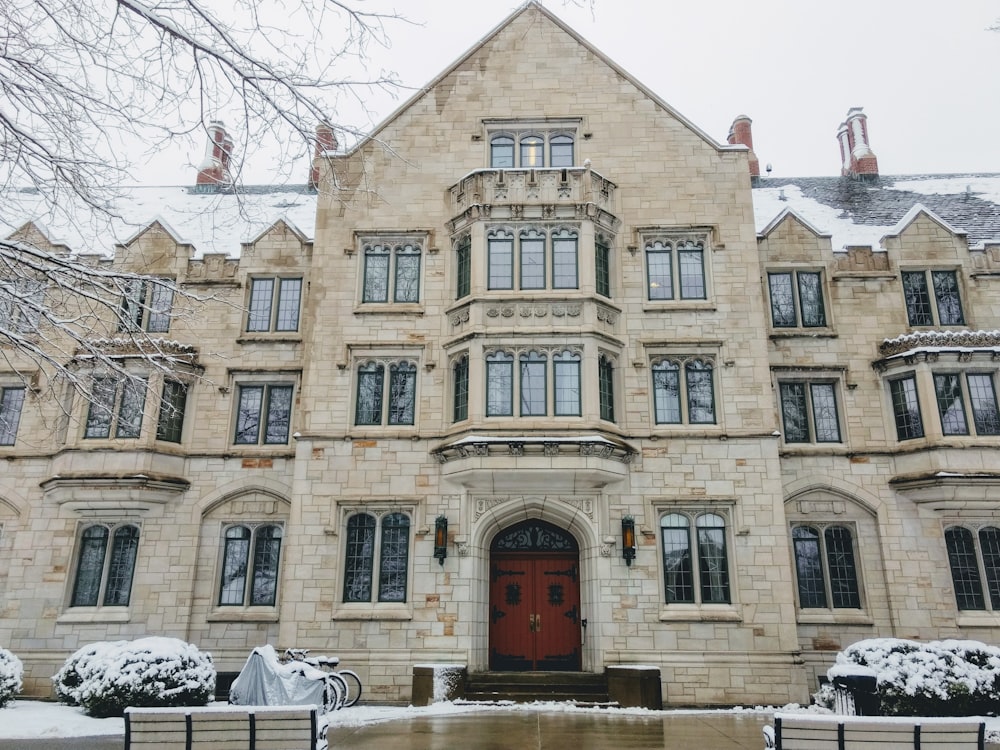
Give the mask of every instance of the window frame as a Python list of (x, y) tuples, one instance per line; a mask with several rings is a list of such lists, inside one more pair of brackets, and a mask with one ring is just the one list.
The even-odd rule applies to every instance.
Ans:
[[(956, 608), (959, 613), (980, 613), (1000, 614), (1000, 523), (993, 518), (979, 523), (960, 521), (947, 523), (944, 528), (944, 541), (955, 598)], [(955, 532), (962, 532), (970, 537), (965, 542), (971, 541), (971, 549), (955, 550), (952, 541), (955, 537)], [(994, 532), (990, 551), (991, 563), (988, 566), (983, 543), (983, 533), (990, 530)], [(966, 558), (966, 564), (959, 569), (965, 577), (956, 577), (956, 559), (960, 553)], [(970, 600), (976, 598), (980, 601), (978, 605)], [(972, 558), (973, 565), (969, 565), (968, 558)]]
[(44, 299), (48, 286), (47, 280), (25, 276), (18, 276), (13, 278), (0, 278), (0, 318), (13, 322), (13, 330), (21, 335), (30, 336), (37, 334), (44, 312)]
[[(796, 583), (795, 593), (797, 606), (800, 610), (835, 613), (848, 612), (860, 612), (864, 611), (863, 584), (859, 565), (858, 532), (854, 523), (835, 522), (793, 521), (790, 528), (790, 536)], [(815, 553), (819, 577), (805, 578), (800, 562), (800, 549), (813, 540), (796, 537), (796, 531), (812, 531), (815, 535)], [(853, 591), (848, 591), (845, 596), (855, 598), (838, 600), (833, 571), (845, 565), (834, 563), (836, 554), (847, 555), (850, 559), (850, 582), (845, 575), (836, 579), (853, 585)], [(815, 604), (816, 599), (810, 599), (808, 604), (804, 602), (803, 592), (806, 582), (811, 580), (821, 585), (822, 604)], [(848, 551), (831, 549), (831, 531), (845, 531), (849, 536), (850, 547)]]
[[(411, 604), (414, 537), (414, 517), (412, 508), (395, 508), (389, 509), (360, 508), (344, 509), (343, 523), (342, 578), (338, 605), (346, 608), (407, 606)], [(398, 533), (405, 528), (405, 538), (394, 540), (402, 549), (402, 555), (397, 551), (392, 558), (388, 558), (387, 531), (394, 530)], [(371, 529), (371, 539), (359, 538), (356, 532), (352, 533), (353, 520), (362, 518), (371, 519), (371, 524), (360, 530)], [(393, 587), (390, 578), (402, 586), (402, 598), (390, 598), (385, 593)], [(385, 571), (391, 560), (402, 561), (402, 569), (390, 574)], [(388, 519), (405, 519), (406, 523), (393, 526), (385, 525)]]
[[(361, 251), (362, 265), (361, 296), (360, 300), (362, 305), (383, 305), (420, 304), (422, 296), (422, 280), (424, 248), (422, 243), (413, 238), (398, 240), (381, 239), (363, 243)], [(382, 289), (369, 288), (369, 279), (374, 278), (372, 260), (385, 258), (383, 285)], [(406, 269), (410, 269), (409, 274), (404, 273)]]
[(598, 385), (600, 416), (602, 420), (615, 423), (615, 359), (602, 351), (598, 357)]
[[(239, 521), (221, 524), (218, 573), (215, 578), (217, 590), (214, 606), (221, 611), (276, 609), (279, 603), (279, 595), (285, 532), (283, 523)], [(238, 530), (246, 531), (246, 548), (237, 563), (242, 562), (242, 583), (238, 601), (225, 601), (228, 585), (225, 579), (232, 572), (230, 551), (232, 542), (245, 541), (230, 537), (230, 533)], [(270, 598), (258, 602), (254, 597), (258, 584), (258, 565), (263, 553), (270, 558), (265, 569), (273, 572), (273, 587)], [(263, 535), (269, 530), (277, 530), (277, 551), (265, 548), (268, 541), (274, 542), (274, 537), (269, 540)], [(232, 558), (240, 554), (237, 549)]]
[(534, 293), (576, 291), (580, 289), (580, 245), (581, 227), (571, 223), (520, 223), (515, 225), (500, 225), (488, 227), (486, 233), (486, 273), (487, 291), (498, 291)]
[[(916, 372), (907, 372), (888, 379), (889, 401), (896, 430), (897, 442), (901, 442), (924, 438), (926, 434), (920, 401), (919, 390)], [(911, 383), (913, 388), (909, 391), (905, 390), (905, 383)], [(906, 407), (906, 414), (901, 410)], [(912, 408), (915, 407), (915, 415)]]
[[(900, 273), (901, 285), (908, 326), (915, 328), (950, 326), (967, 326), (966, 320), (960, 269), (950, 268), (926, 268), (924, 269), (902, 269)], [(954, 309), (945, 315), (942, 309), (947, 310), (948, 301), (939, 290), (937, 281), (944, 278), (950, 279), (953, 296), (949, 302), (957, 308), (957, 316)], [(910, 300), (909, 295), (918, 292), (922, 295), (922, 300)], [(919, 278), (919, 289), (914, 290), (912, 286)], [(916, 310), (916, 305), (920, 306), (920, 310)]]
[[(145, 418), (146, 401), (148, 382), (146, 378), (134, 375), (108, 374), (92, 377), (91, 395), (87, 402), (87, 411), (83, 426), (82, 436), (83, 440), (140, 439)], [(129, 418), (123, 420), (123, 413)], [(105, 415), (107, 420), (100, 419)], [(129, 410), (126, 414), (126, 406)]]
[(174, 443), (179, 444), (183, 442), (183, 438), (188, 396), (190, 389), (186, 382), (170, 378), (165, 378), (162, 385), (156, 430), (155, 434), (158, 441)]
[[(419, 369), (415, 360), (405, 357), (386, 359), (369, 357), (358, 361), (354, 369), (355, 381), (353, 409), (354, 415), (353, 424), (358, 427), (413, 427), (416, 423), (419, 404), (417, 394)], [(372, 406), (362, 409), (362, 397), (371, 389)], [(364, 421), (361, 414), (370, 414)]]
[[(580, 417), (583, 413), (583, 352), (580, 347), (550, 346), (519, 349), (495, 348), (484, 351), (484, 370), (485, 392), (484, 414), (486, 418), (513, 418)], [(526, 366), (536, 373), (530, 377), (537, 378), (537, 372), (541, 367), (543, 375), (541, 388), (535, 385), (526, 385)], [(530, 403), (525, 401), (526, 394), (531, 396)]]
[[(28, 388), (22, 385), (8, 385), (0, 384), (0, 447), (10, 447), (15, 446), (20, 423), (24, 410)], [(19, 397), (14, 395), (19, 393)]]
[[(133, 521), (115, 522), (92, 522), (82, 523), (77, 530), (73, 554), (73, 569), (67, 600), (67, 609), (86, 610), (126, 609), (130, 606), (141, 538), (141, 526)], [(101, 547), (99, 564), (92, 564), (84, 559), (87, 551), (94, 548), (88, 541), (97, 539), (94, 535), (88, 536), (89, 532), (102, 528), (105, 533)], [(130, 549), (125, 549), (126, 561), (119, 560), (119, 541), (123, 541), (123, 545), (133, 542)], [(115, 576), (122, 582), (127, 581), (126, 585), (112, 586), (112, 576), (120, 566)], [(81, 582), (84, 576), (90, 577), (87, 590), (81, 590)]]
[[(234, 422), (232, 432), (232, 445), (245, 448), (287, 446), (292, 433), (292, 425), (295, 415), (296, 385), (293, 381), (278, 379), (259, 380), (248, 379), (237, 381), (235, 390), (236, 394), (234, 401)], [(288, 393), (288, 409), (283, 441), (268, 439), (272, 424), (271, 410), (274, 403), (273, 396), (275, 390)], [(249, 423), (241, 430), (241, 426), (244, 392), (260, 391), (261, 395), (256, 407), (256, 419), (255, 436), (253, 440), (239, 440), (240, 432), (250, 430)], [(280, 417), (275, 421), (275, 425), (281, 425)]]
[[(844, 445), (843, 419), (841, 403), (843, 403), (839, 389), (839, 380), (830, 378), (784, 378), (778, 380), (778, 408), (781, 420), (782, 439), (785, 444), (791, 446), (820, 445)], [(790, 438), (792, 432), (789, 428), (788, 412), (786, 408), (786, 392), (796, 386), (802, 388), (805, 437), (801, 439)], [(817, 418), (816, 391), (818, 387), (829, 388), (832, 401), (833, 419), (836, 435), (835, 439), (825, 439), (820, 437), (818, 426), (821, 421)]]
[(452, 421), (455, 423), (467, 420), (469, 416), (470, 359), (468, 354), (462, 354), (454, 359), (452, 366)]
[[(826, 329), (830, 327), (825, 288), (825, 269), (779, 269), (767, 270), (767, 291), (771, 328), (776, 331), (785, 332), (800, 330), (814, 331), (818, 329)], [(816, 278), (815, 292), (817, 297), (815, 313), (810, 318), (811, 322), (807, 322), (805, 299), (808, 291), (802, 281), (806, 278)], [(781, 303), (776, 293), (775, 283), (777, 278), (788, 278), (787, 290), (783, 290), (788, 296), (787, 303)], [(786, 304), (790, 309), (791, 318), (789, 322), (777, 314), (778, 304)]]
[[(719, 605), (730, 608), (734, 603), (734, 553), (730, 508), (702, 508), (672, 507), (659, 509), (657, 522), (659, 563), (662, 579), (662, 594), (664, 604), (668, 610), (675, 606), (701, 607)], [(722, 570), (706, 570), (708, 558), (703, 552), (700, 530), (721, 529), (722, 547)], [(686, 570), (682, 567), (677, 573), (668, 568), (668, 530), (675, 532), (669, 546), (670, 553), (681, 552), (681, 560), (687, 559)], [(706, 573), (722, 574), (722, 581), (708, 584), (704, 579)], [(699, 525), (699, 519), (708, 517), (721, 520), (721, 525)], [(668, 519), (676, 523), (675, 519), (684, 520), (684, 525), (667, 525)], [(682, 584), (671, 585), (672, 577), (682, 577)], [(688, 595), (674, 593), (678, 588), (690, 590)], [(687, 542), (683, 547), (681, 541)]]
[[(710, 282), (708, 266), (709, 244), (706, 238), (683, 237), (664, 235), (644, 235), (642, 245), (646, 289), (645, 302), (655, 304), (686, 304), (706, 302), (710, 299)], [(681, 257), (698, 256), (697, 293), (693, 293), (692, 285), (685, 280), (691, 278), (691, 274), (685, 271), (687, 265)], [(651, 262), (655, 257), (661, 259), (656, 263)]]
[[(251, 275), (248, 280), (247, 314), (244, 329), (247, 334), (255, 335), (276, 334), (292, 335), (300, 333), (303, 301), (305, 289), (305, 279), (303, 275)], [(288, 324), (281, 321), (294, 317), (294, 324)], [(270, 290), (264, 293), (264, 284), (270, 284)], [(294, 287), (293, 303), (288, 301)]]
[[(983, 437), (1000, 435), (1000, 403), (998, 403), (995, 373), (975, 370), (968, 371), (934, 370), (931, 374), (939, 422), (943, 437)], [(984, 413), (982, 400), (986, 394), (982, 387), (974, 389), (969, 378), (987, 378), (989, 400), (992, 402), (992, 414)], [(958, 386), (958, 391), (951, 396), (942, 393), (940, 385), (945, 378), (953, 378)], [(945, 412), (952, 412), (950, 420), (954, 421), (960, 415), (962, 426), (949, 429), (949, 418)], [(946, 407), (948, 398), (953, 398), (952, 405), (957, 401), (958, 411)]]
[[(718, 425), (719, 421), (715, 359), (708, 355), (671, 355), (663, 354), (654, 356), (650, 363), (650, 376), (653, 396), (651, 404), (653, 412), (653, 422), (656, 427)], [(708, 381), (711, 387), (711, 420), (693, 419), (693, 410), (697, 408), (696, 399), (692, 397), (692, 390), (697, 384), (692, 385), (690, 372), (709, 372)], [(660, 417), (666, 414), (667, 404), (662, 400), (669, 394), (657, 381), (657, 372), (670, 370), (676, 371), (678, 384), (676, 400), (677, 420)]]
[[(487, 163), (489, 169), (568, 169), (576, 167), (578, 134), (576, 123), (550, 123), (487, 125), (488, 137)], [(528, 159), (530, 152), (529, 146), (539, 151), (536, 158)], [(565, 152), (568, 146), (568, 164)], [(554, 152), (558, 148), (559, 156)]]
[(172, 316), (174, 293), (173, 280), (150, 277), (136, 277), (124, 278), (121, 301), (119, 306), (117, 330), (121, 332), (130, 332), (144, 331), (150, 333), (168, 333)]

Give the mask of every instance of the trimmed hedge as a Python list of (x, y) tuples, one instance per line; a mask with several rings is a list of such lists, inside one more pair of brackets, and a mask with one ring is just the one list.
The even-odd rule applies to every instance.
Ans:
[(19, 658), (6, 649), (0, 647), (0, 708), (6, 706), (22, 690), (23, 665)]

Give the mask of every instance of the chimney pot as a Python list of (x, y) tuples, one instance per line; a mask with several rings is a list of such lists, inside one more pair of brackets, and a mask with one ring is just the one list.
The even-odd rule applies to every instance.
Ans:
[(196, 189), (203, 192), (218, 192), (232, 187), (232, 179), (230, 169), (230, 161), (234, 143), (227, 133), (223, 121), (210, 121), (207, 130), (209, 138), (205, 157), (199, 167), (196, 179)]
[(745, 115), (739, 115), (733, 122), (728, 137), (728, 143), (731, 145), (743, 145), (747, 147), (749, 151), (749, 165), (751, 177), (755, 180), (760, 178), (760, 170), (759, 161), (753, 149), (752, 131), (751, 126), (752, 122), (751, 118)]
[(878, 179), (879, 175), (877, 159), (870, 147), (867, 126), (867, 119), (861, 107), (851, 107), (848, 112), (846, 120), (839, 126), (837, 135), (841, 150), (842, 164), (842, 175), (858, 180), (867, 181), (874, 181)]

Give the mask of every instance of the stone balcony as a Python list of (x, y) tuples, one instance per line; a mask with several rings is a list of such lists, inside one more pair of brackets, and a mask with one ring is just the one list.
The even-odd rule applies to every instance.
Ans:
[(449, 189), (453, 220), (453, 229), (458, 228), (464, 218), (478, 218), (492, 215), (494, 209), (502, 209), (503, 218), (519, 219), (524, 206), (539, 206), (543, 208), (539, 218), (590, 218), (613, 228), (618, 222), (613, 213), (616, 185), (588, 167), (557, 169), (488, 169), (472, 172)]

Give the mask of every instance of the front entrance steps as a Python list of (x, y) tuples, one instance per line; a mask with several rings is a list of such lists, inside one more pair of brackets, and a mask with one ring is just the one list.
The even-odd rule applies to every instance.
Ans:
[(640, 707), (659, 710), (663, 709), (660, 668), (651, 666), (629, 665), (607, 665), (603, 673), (569, 672), (469, 672), (465, 664), (443, 663), (413, 665), (412, 705), (423, 706), (442, 701), (462, 700), (476, 702), (500, 702), (565, 701), (587, 706)]
[(539, 701), (565, 701), (587, 706), (606, 705), (618, 705), (609, 701), (607, 675), (578, 672), (484, 672), (468, 674), (465, 685), (465, 700), (475, 702), (491, 701), (508, 701), (520, 703)]

